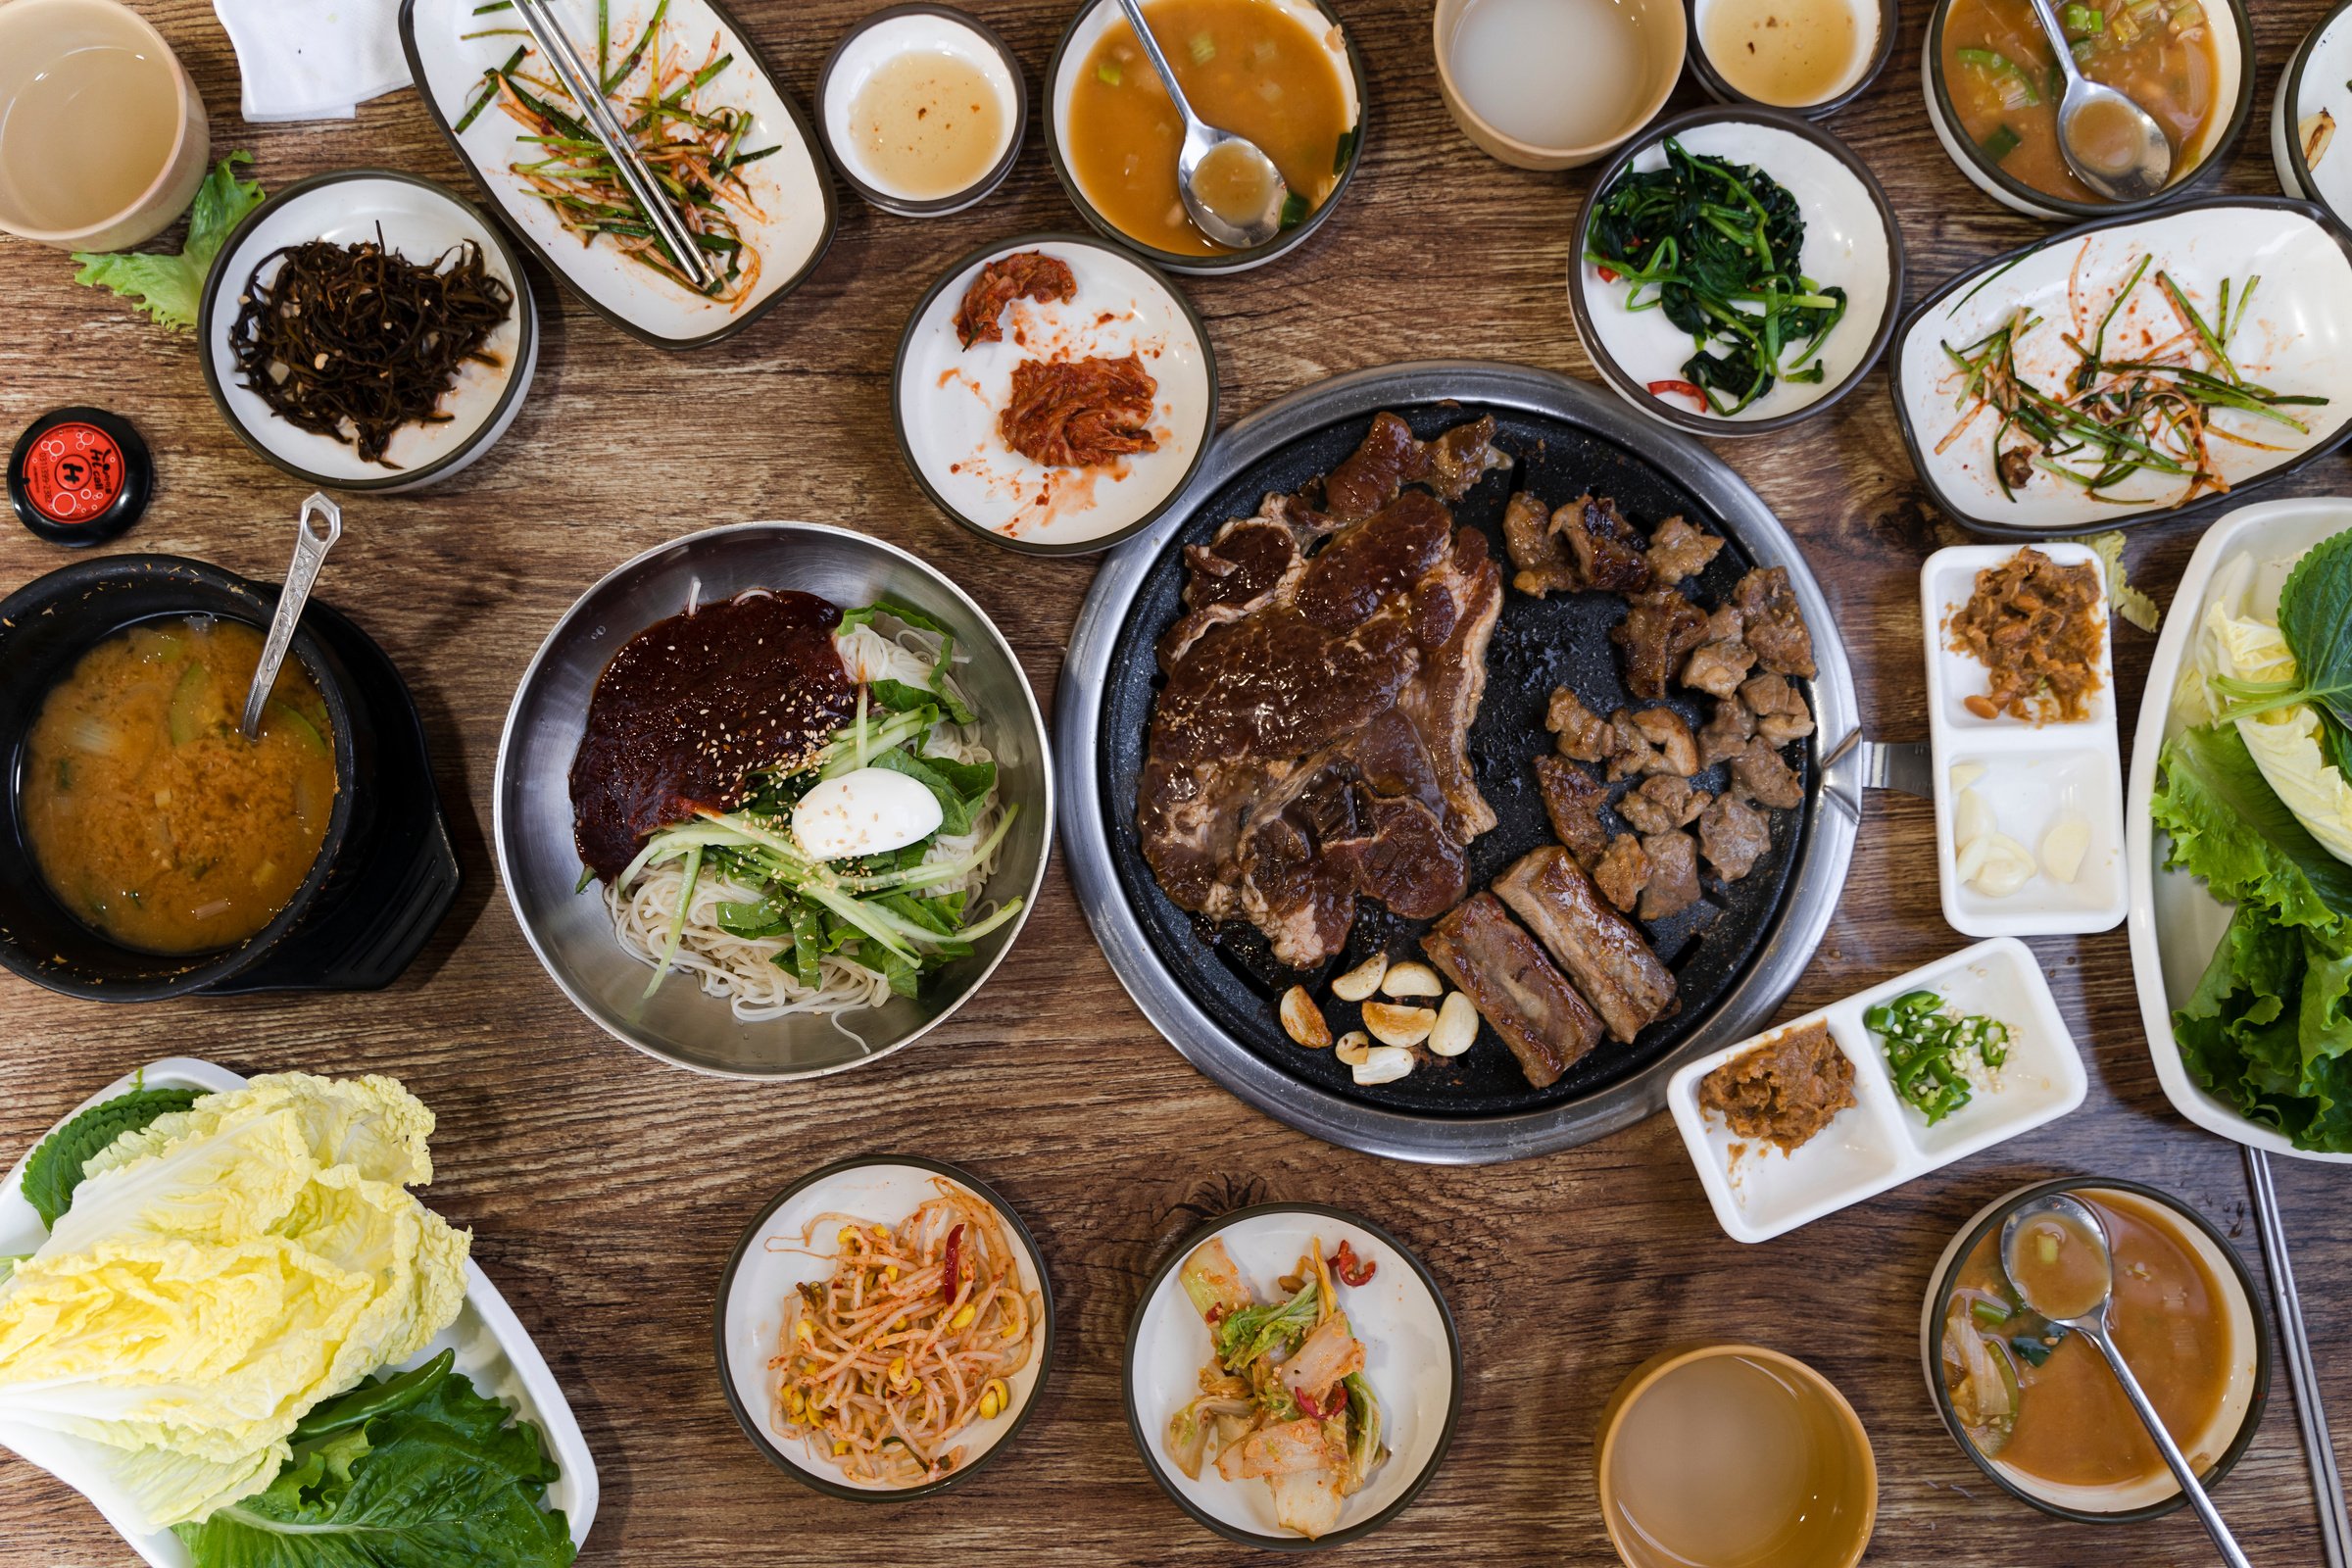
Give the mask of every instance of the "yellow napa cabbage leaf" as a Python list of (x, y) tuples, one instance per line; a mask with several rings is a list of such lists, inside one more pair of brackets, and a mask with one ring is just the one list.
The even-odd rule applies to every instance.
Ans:
[(348, 1390), (372, 1370), (413, 1357), (459, 1313), (469, 1236), (451, 1228), (406, 1189), (429, 1179), (432, 1113), (391, 1078), (335, 1080), (286, 1073), (255, 1079), (244, 1091), (211, 1096), (121, 1139), (85, 1164), (85, 1178), (46, 1244), (0, 1285), (0, 1439), (83, 1489), (116, 1521), (146, 1531), (195, 1519), (268, 1485), (290, 1452), (285, 1438), (312, 1405)]
[[(2299, 704), (2237, 720), (2236, 728), (2269, 786), (2322, 845), (2338, 858), (2352, 863), (2352, 784), (2325, 758), (2320, 717), (2308, 705)], [(2295, 682), (2298, 672), (2296, 660), (2278, 627), (2250, 616), (2232, 616), (2217, 602), (2207, 611), (2198, 662), (2206, 676), (2226, 676), (2253, 682)], [(2205, 721), (2215, 715), (2209, 687), (2202, 678), (2197, 684), (2205, 693)]]

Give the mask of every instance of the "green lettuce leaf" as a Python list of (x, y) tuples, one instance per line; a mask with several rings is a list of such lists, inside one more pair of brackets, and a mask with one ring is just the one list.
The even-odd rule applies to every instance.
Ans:
[(2233, 723), (2188, 730), (2165, 746), (2151, 814), (2173, 840), (2171, 863), (2204, 878), (2216, 896), (2236, 903), (2231, 921), (2189, 1002), (2172, 1014), (2177, 1045), (2191, 1075), (2253, 1121), (2278, 1129), (2300, 1149), (2352, 1152), (2352, 869), (2328, 854), (2268, 787)]
[(182, 251), (175, 255), (132, 253), (73, 253), (79, 268), (74, 280), (79, 285), (107, 287), (144, 309), (167, 329), (188, 331), (195, 327), (204, 285), (214, 259), (234, 227), (265, 199), (261, 184), (237, 179), (234, 165), (251, 162), (251, 154), (239, 151), (224, 157), (199, 187), (190, 210), (189, 227)]
[(26, 1161), (21, 1190), (45, 1226), (53, 1229), (72, 1204), (73, 1196), (82, 1180), (84, 1163), (124, 1134), (141, 1130), (165, 1113), (188, 1110), (200, 1093), (189, 1089), (151, 1089), (139, 1087), (82, 1111), (48, 1136)]
[(175, 1527), (197, 1568), (441, 1568), (461, 1562), (475, 1568), (565, 1568), (575, 1554), (564, 1514), (543, 1506), (545, 1490), (560, 1476), (534, 1424), (513, 1419), (505, 1405), (478, 1393), (445, 1353), (421, 1369), (387, 1381), (370, 1377), (348, 1395), (315, 1408), (297, 1431), (295, 1454), (268, 1489), (216, 1511), (202, 1523)]

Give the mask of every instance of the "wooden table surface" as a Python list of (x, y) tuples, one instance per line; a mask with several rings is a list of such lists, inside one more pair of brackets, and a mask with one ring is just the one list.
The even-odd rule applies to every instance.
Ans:
[[(772, 516), (840, 522), (911, 548), (963, 583), (1002, 625), (1046, 702), (1093, 563), (1021, 558), (963, 533), (923, 501), (889, 440), (887, 375), (906, 313), (948, 262), (995, 235), (1078, 226), (1034, 131), (1008, 183), (975, 212), (923, 222), (879, 216), (845, 190), (834, 247), (801, 293), (720, 347), (669, 357), (630, 341), (535, 273), (546, 336), (533, 396), (502, 445), (456, 480), (419, 498), (355, 499), (323, 591), (393, 653), (424, 711), (467, 883), (456, 908), (414, 968), (383, 994), (95, 1005), (0, 977), (0, 1164), (91, 1090), (149, 1058), (194, 1053), (239, 1069), (395, 1073), (439, 1113), (432, 1205), (473, 1232), (473, 1251), (536, 1338), (587, 1433), (604, 1494), (584, 1563), (1227, 1563), (1249, 1554), (1194, 1525), (1156, 1489), (1129, 1439), (1117, 1386), (1124, 1332), (1148, 1268), (1200, 1214), (1257, 1197), (1335, 1201), (1375, 1217), (1421, 1250), (1458, 1316), (1468, 1382), (1451, 1454), (1411, 1510), (1345, 1554), (1352, 1562), (1610, 1563), (1592, 1470), (1596, 1412), (1629, 1368), (1671, 1340), (1738, 1336), (1802, 1354), (1841, 1386), (1872, 1434), (1884, 1488), (1874, 1561), (1956, 1567), (2212, 1561), (2188, 1514), (2125, 1532), (2050, 1521), (1991, 1489), (1942, 1431), (1924, 1391), (1916, 1329), (1930, 1266), (1961, 1221), (2013, 1185), (2061, 1172), (2100, 1172), (2161, 1184), (2217, 1218), (2260, 1275), (2238, 1149), (2187, 1125), (2161, 1097), (2140, 1024), (2124, 933), (2034, 944), (2092, 1068), (2088, 1103), (2062, 1122), (1761, 1248), (1723, 1236), (1665, 1116), (1581, 1150), (1499, 1168), (1423, 1169), (1330, 1149), (1241, 1105), (1156, 1037), (1104, 966), (1058, 865), (1019, 945), (981, 996), (922, 1044), (853, 1075), (770, 1088), (710, 1080), (658, 1064), (608, 1038), (569, 1007), (535, 963), (496, 884), (488, 843), (494, 752), (508, 699), (546, 628), (605, 569), (655, 543), (709, 524)], [(915, 1152), (974, 1167), (1018, 1204), (1048, 1253), (1062, 1334), (1041, 1406), (1012, 1452), (950, 1495), (895, 1509), (824, 1499), (769, 1468), (733, 1423), (713, 1376), (710, 1325), (716, 1274), (745, 1222), (787, 1181), (824, 1161), (875, 1150)], [(1187, 284), (1217, 347), (1228, 419), (1336, 372), (1452, 355), (1525, 363), (1592, 378), (1563, 292), (1568, 237), (1590, 175), (1517, 172), (1478, 154), (1440, 104), (1422, 0), (1340, 0), (1371, 74), (1369, 155), (1346, 204), (1300, 253), (1250, 274)], [(105, 293), (75, 288), (63, 255), (0, 240), (0, 436), (58, 405), (93, 402), (133, 417), (155, 451), (161, 488), (147, 518), (115, 548), (184, 553), (262, 576), (280, 570), (301, 487), (247, 453), (214, 413), (192, 350)], [(1917, 564), (1960, 535), (1928, 508), (1903, 454), (1882, 371), (1830, 415), (1778, 436), (1718, 447), (1803, 542), (1848, 638), (1868, 734), (1925, 734)], [(1930, 132), (1917, 73), (1927, 6), (1912, 3), (1883, 77), (1833, 122), (1888, 186), (1908, 243), (1912, 301), (1968, 264), (2043, 232), (1967, 185)], [(232, 51), (205, 0), (136, 0), (186, 61), (210, 106), (215, 152), (250, 147), (268, 187), (337, 168), (383, 165), (464, 186), (465, 175), (411, 91), (362, 106), (356, 122), (245, 126)], [(1938, 915), (1928, 805), (1874, 795), (1838, 920), (1786, 1010), (1806, 1010), (1963, 946)], [(2337, 1170), (2281, 1160), (2278, 1177), (2328, 1398), (2352, 1432), (2352, 1243)], [(2255, 1444), (2218, 1496), (2257, 1564), (2321, 1560), (2310, 1480), (2282, 1372)], [(132, 1562), (84, 1502), (27, 1464), (0, 1456), (0, 1568)], [(738, 0), (738, 16), (804, 103), (824, 56), (863, 0)], [(2220, 188), (2273, 194), (2267, 112), (2279, 74), (2322, 0), (2258, 4), (2256, 109)], [(1013, 45), (1035, 84), (1068, 17), (1068, 0), (966, 0)], [(2134, 576), (2167, 599), (2200, 528), (2191, 522), (2133, 535)], [(0, 526), (0, 587), (11, 589), (72, 558)], [(2153, 639), (2118, 632), (2123, 712), (2135, 712)], [(2270, 494), (2335, 488), (2340, 457)]]

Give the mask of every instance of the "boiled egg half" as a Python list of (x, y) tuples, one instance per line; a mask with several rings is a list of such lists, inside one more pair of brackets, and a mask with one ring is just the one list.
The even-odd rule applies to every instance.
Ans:
[(916, 779), (890, 769), (868, 765), (819, 782), (795, 806), (790, 823), (793, 837), (810, 858), (821, 861), (885, 854), (915, 843), (935, 832), (943, 821), (942, 808), (930, 790)]

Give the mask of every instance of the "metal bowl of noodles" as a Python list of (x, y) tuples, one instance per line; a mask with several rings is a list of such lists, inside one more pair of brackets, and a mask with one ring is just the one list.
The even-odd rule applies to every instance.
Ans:
[[(945, 1019), (976, 992), (1010, 949), (1036, 901), (1049, 859), (1054, 810), (1052, 763), (1044, 721), (1019, 662), (988, 614), (942, 573), (907, 552), (859, 533), (821, 524), (770, 521), (712, 528), (656, 548), (615, 568), (582, 595), (553, 628), (522, 677), (502, 735), (494, 787), (495, 841), (502, 881), (526, 939), (555, 983), (585, 1015), (618, 1039), (660, 1059), (717, 1076), (770, 1080), (817, 1076), (872, 1061), (914, 1041)], [(957, 681), (977, 714), (981, 737), (997, 760), (1000, 800), (1015, 813), (981, 897), (999, 904), (1020, 899), (1019, 912), (973, 943), (973, 952), (925, 976), (916, 994), (877, 1007), (743, 1019), (725, 997), (708, 994), (687, 974), (674, 973), (649, 997), (650, 967), (622, 947), (598, 883), (581, 887), (583, 863), (575, 839), (570, 774), (597, 681), (618, 649), (643, 629), (697, 605), (717, 603), (753, 589), (800, 589), (847, 610), (885, 600), (919, 611), (954, 632)]]

